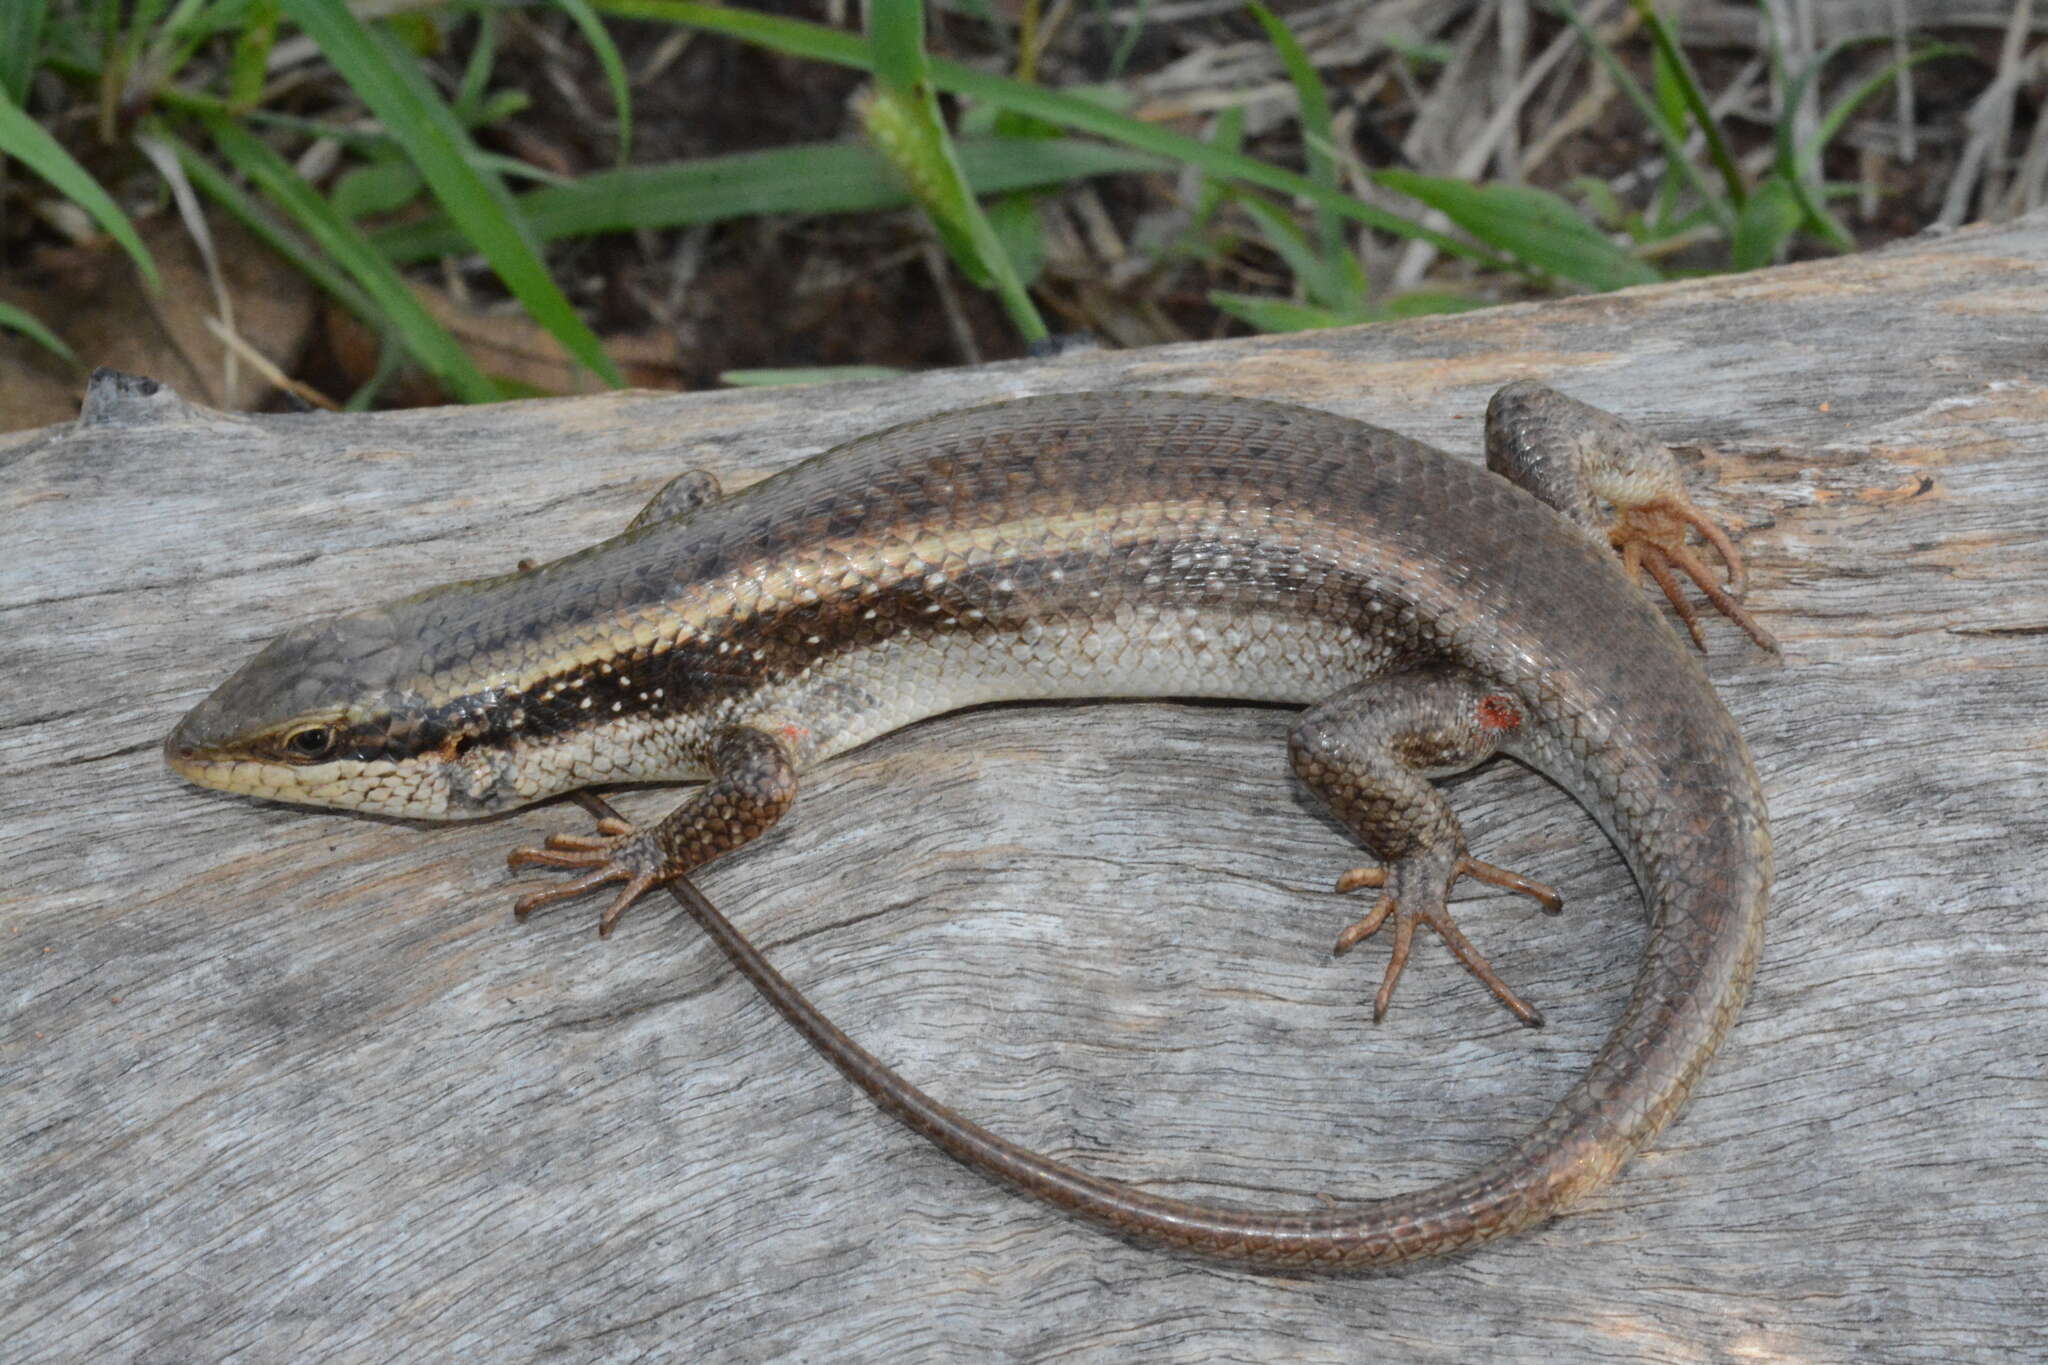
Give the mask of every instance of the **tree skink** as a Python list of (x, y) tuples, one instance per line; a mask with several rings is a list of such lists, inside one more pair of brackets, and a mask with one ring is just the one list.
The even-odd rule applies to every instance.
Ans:
[[(1758, 957), (1773, 862), (1764, 801), (1746, 747), (1695, 658), (1631, 580), (1648, 569), (1700, 634), (1672, 573), (1682, 571), (1767, 647), (1772, 641), (1740, 606), (1741, 564), (1725, 537), (1691, 507), (1668, 451), (1612, 417), (1536, 385), (1515, 383), (1488, 407), (1488, 472), (1383, 429), (1298, 406), (1187, 394), (1099, 393), (1028, 398), (929, 418), (852, 441), (727, 497), (703, 474), (679, 477), (619, 537), (541, 567), (445, 587), (289, 630), (194, 709), (165, 741), (170, 767), (201, 785), (288, 801), (435, 820), (481, 815), (608, 782), (703, 779), (703, 786), (656, 826), (613, 822), (512, 854), (513, 865), (574, 868), (580, 878), (524, 896), (519, 911), (623, 882), (600, 922), (605, 933), (640, 894), (758, 838), (791, 806), (806, 768), (915, 720), (983, 702), (1054, 698), (1213, 697), (1305, 704), (1288, 746), (1294, 770), (1375, 857), (1337, 883), (1380, 893), (1337, 951), (1389, 925), (1395, 941), (1374, 1009), (1385, 1012), (1418, 924), (1428, 924), (1520, 1019), (1541, 1023), (1460, 933), (1445, 903), (1462, 876), (1510, 886), (1556, 909), (1551, 889), (1473, 858), (1455, 815), (1430, 781), (1505, 751), (1551, 776), (1591, 810), (1632, 867), (1652, 924), (1633, 997), (1590, 1068), (1535, 1131), (1470, 1175), (1410, 1194), (1315, 1212), (1250, 1211), (1165, 1198), (1047, 1161), (956, 1121), (879, 1066), (838, 1062), (900, 1116), (905, 1090), (943, 1117), (920, 1126), (992, 1176), (1134, 1239), (1253, 1265), (1350, 1269), (1449, 1252), (1527, 1227), (1598, 1187), (1678, 1110), (1737, 1013)], [(1733, 592), (1724, 592), (1685, 543), (1690, 525), (1719, 547)]]

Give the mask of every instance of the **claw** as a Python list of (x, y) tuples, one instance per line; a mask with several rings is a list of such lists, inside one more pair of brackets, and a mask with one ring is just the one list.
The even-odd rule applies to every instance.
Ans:
[[(1392, 993), (1409, 960), (1416, 923), (1424, 923), (1436, 931), (1462, 965), (1483, 983), (1526, 1027), (1542, 1027), (1543, 1015), (1509, 988), (1459, 929), (1441, 898), (1418, 909), (1402, 907), (1394, 891), (1386, 890), (1368, 915), (1349, 926), (1339, 935), (1332, 953), (1342, 956), (1393, 919), (1394, 941), (1390, 958), (1374, 1003), (1374, 1022), (1382, 1022), (1389, 1008)], [(1445, 897), (1458, 877), (1468, 877), (1523, 894), (1537, 901), (1547, 913), (1559, 913), (1563, 900), (1553, 888), (1503, 868), (1461, 855), (1441, 893)], [(1387, 868), (1359, 867), (1345, 872), (1336, 883), (1339, 893), (1366, 887), (1385, 888), (1391, 878)]]
[(598, 934), (602, 938), (608, 938), (626, 909), (657, 882), (656, 874), (650, 871), (643, 871), (630, 879), (617, 895), (599, 920)]
[[(1377, 931), (1397, 905), (1391, 894), (1382, 896), (1373, 909), (1366, 917), (1352, 924), (1341, 933), (1333, 948), (1333, 955), (1341, 956), (1347, 953), (1360, 942)], [(1339, 891), (1347, 889), (1340, 881)]]
[[(1495, 972), (1458, 928), (1446, 910), (1425, 911), (1417, 917), (1430, 924), (1445, 941), (1459, 961), (1492, 991), (1498, 1000), (1527, 1027), (1540, 1028), (1545, 1023), (1540, 1012), (1520, 998)], [(1383, 986), (1382, 997), (1389, 991)]]
[(544, 848), (551, 850), (584, 851), (605, 848), (616, 842), (615, 838), (598, 835), (581, 835), (557, 833), (545, 837)]
[[(1634, 582), (1646, 569), (1671, 602), (1699, 648), (1706, 649), (1704, 634), (1692, 604), (1686, 600), (1672, 570), (1681, 570), (1722, 614), (1739, 626), (1760, 646), (1776, 654), (1781, 646), (1737, 600), (1746, 590), (1746, 568), (1741, 555), (1722, 529), (1687, 501), (1675, 498), (1664, 498), (1623, 509), (1609, 533), (1610, 542), (1621, 551), (1624, 570)], [(1724, 563), (1727, 585), (1724, 590), (1704, 563), (1687, 546), (1683, 536), (1688, 525), (1714, 546)]]
[(589, 865), (586, 857), (581, 853), (557, 851), (549, 848), (522, 847), (514, 849), (508, 856), (507, 864), (511, 869), (533, 866), (560, 867), (580, 867)]
[[(1394, 920), (1394, 943), (1381, 985), (1374, 999), (1374, 1023), (1382, 1022), (1387, 1012), (1394, 987), (1405, 969), (1412, 946), (1415, 922), (1420, 916), (1414, 913), (1398, 915)], [(1390, 912), (1395, 908), (1390, 896), (1387, 900), (1387, 908)]]
[(1363, 888), (1379, 888), (1385, 885), (1387, 873), (1383, 867), (1360, 866), (1349, 870), (1340, 876), (1335, 885), (1335, 890), (1339, 895)]
[(535, 910), (557, 902), (577, 897), (598, 886), (618, 878), (610, 874), (607, 868), (599, 867), (575, 881), (557, 886), (535, 887), (515, 903), (514, 912), (517, 919), (524, 920)]
[(557, 833), (547, 835), (541, 847), (525, 846), (516, 848), (508, 855), (507, 864), (513, 868), (532, 866), (559, 867), (595, 867), (607, 862), (623, 843), (639, 833), (636, 826), (622, 820), (606, 819), (598, 821), (596, 835)]
[(1697, 648), (1704, 652), (1707, 648), (1705, 635), (1695, 610), (1670, 572), (1668, 559), (1663, 552), (1663, 547), (1649, 546), (1644, 556), (1643, 564), (1670, 602), (1688, 631)]
[[(1689, 502), (1672, 505), (1670, 511), (1695, 529), (1716, 548), (1726, 566), (1729, 591), (1738, 598), (1746, 594), (1746, 568), (1743, 558), (1722, 529)], [(1688, 565), (1688, 572), (1704, 587), (1705, 570)], [(1689, 562), (1692, 557), (1680, 545), (1680, 550)]]
[(1457, 875), (1469, 876), (1476, 880), (1519, 893), (1537, 901), (1544, 911), (1553, 915), (1561, 913), (1563, 904), (1562, 897), (1554, 888), (1501, 867), (1462, 855), (1457, 870)]
[(594, 835), (559, 833), (548, 835), (545, 841), (546, 847), (557, 849), (589, 849), (609, 847), (622, 839), (637, 833), (637, 828), (626, 821), (608, 818), (599, 821)]
[(605, 818), (598, 821), (596, 835), (554, 833), (545, 838), (543, 845), (514, 848), (506, 860), (512, 868), (535, 867), (586, 869), (585, 875), (563, 885), (531, 888), (515, 902), (514, 915), (524, 921), (535, 909), (580, 896), (608, 882), (625, 882), (599, 919), (598, 935), (608, 938), (626, 909), (660, 881), (659, 871), (629, 859), (629, 849), (640, 834), (637, 827), (621, 819)]

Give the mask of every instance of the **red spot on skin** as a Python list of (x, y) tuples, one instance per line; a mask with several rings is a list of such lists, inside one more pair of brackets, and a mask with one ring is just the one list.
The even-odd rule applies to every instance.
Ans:
[(1477, 719), (1482, 727), (1489, 730), (1508, 731), (1518, 730), (1522, 722), (1521, 713), (1511, 698), (1500, 694), (1492, 694), (1482, 698), (1477, 705)]
[(793, 742), (806, 738), (810, 732), (807, 728), (792, 723), (780, 726), (780, 732), (784, 738)]

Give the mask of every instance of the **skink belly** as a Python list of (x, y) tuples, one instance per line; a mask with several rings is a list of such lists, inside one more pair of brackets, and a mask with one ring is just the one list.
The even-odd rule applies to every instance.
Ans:
[(1306, 704), (1383, 669), (1393, 651), (1382, 641), (1358, 629), (1284, 615), (1121, 608), (1096, 619), (1063, 619), (1033, 625), (1022, 632), (962, 632), (900, 637), (823, 660), (798, 678), (765, 691), (748, 710), (764, 720), (803, 727), (811, 760), (829, 757), (924, 718), (979, 704), (1008, 701), (1102, 698), (1215, 698)]

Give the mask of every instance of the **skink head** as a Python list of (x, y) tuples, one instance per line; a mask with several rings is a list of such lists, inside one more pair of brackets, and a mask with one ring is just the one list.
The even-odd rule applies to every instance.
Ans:
[[(266, 647), (179, 722), (163, 747), (170, 768), (199, 785), (276, 800), (430, 820), (466, 818), (501, 811), (591, 784), (701, 777), (705, 726), (721, 694), (668, 654), (675, 641), (651, 627), (607, 566), (586, 553), (525, 574), (444, 585), (395, 602), (295, 628)], [(629, 579), (667, 592), (670, 576), (629, 566)]]
[(296, 628), (273, 642), (184, 717), (164, 743), (166, 762), (180, 775), (200, 785), (265, 798), (426, 819), (482, 813), (496, 785), (490, 767), (464, 757), (487, 727), (487, 698), (474, 693), (451, 701), (429, 697), (415, 640), (418, 623), (409, 619), (403, 602)]

